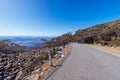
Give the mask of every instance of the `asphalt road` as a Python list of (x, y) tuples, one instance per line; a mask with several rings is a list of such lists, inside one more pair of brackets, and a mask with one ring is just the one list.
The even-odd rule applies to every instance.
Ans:
[(120, 80), (120, 58), (116, 56), (110, 54), (93, 48), (87, 46), (83, 44), (79, 44), (73, 43), (72, 45), (73, 47), (71, 53), (63, 63), (62, 66), (61, 66), (52, 74), (48, 80)]

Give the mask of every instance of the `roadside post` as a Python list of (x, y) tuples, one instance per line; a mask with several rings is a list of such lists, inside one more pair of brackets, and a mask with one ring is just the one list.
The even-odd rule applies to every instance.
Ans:
[(61, 47), (61, 53), (62, 51), (61, 57), (63, 58), (65, 56), (63, 47)]
[(50, 54), (51, 53), (48, 54), (50, 66), (52, 67), (53, 65), (52, 58)]
[(68, 43), (67, 45), (67, 54), (68, 52)]

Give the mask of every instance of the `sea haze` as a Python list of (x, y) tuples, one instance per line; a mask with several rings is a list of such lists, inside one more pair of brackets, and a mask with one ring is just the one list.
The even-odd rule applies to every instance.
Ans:
[(42, 47), (44, 44), (46, 42), (41, 39), (49, 40), (53, 38), (54, 37), (48, 37), (34, 36), (0, 36), (0, 40), (3, 40), (8, 39), (15, 43), (22, 45), (26, 47), (27, 50), (28, 48), (28, 50)]

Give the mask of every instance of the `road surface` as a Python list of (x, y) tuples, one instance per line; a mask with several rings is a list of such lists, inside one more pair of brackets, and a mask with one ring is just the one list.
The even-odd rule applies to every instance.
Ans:
[(48, 80), (120, 80), (120, 58), (116, 56), (110, 54), (93, 48), (87, 46), (83, 44), (81, 44), (73, 43), (72, 45), (73, 49), (72, 47), (71, 53), (66, 59), (63, 63), (62, 66), (61, 66), (50, 76)]

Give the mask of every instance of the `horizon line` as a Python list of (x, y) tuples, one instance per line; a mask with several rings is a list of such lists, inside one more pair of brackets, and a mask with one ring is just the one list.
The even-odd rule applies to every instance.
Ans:
[(48, 36), (44, 35), (46, 36), (34, 35), (0, 35), (0, 37), (57, 37), (55, 36)]

